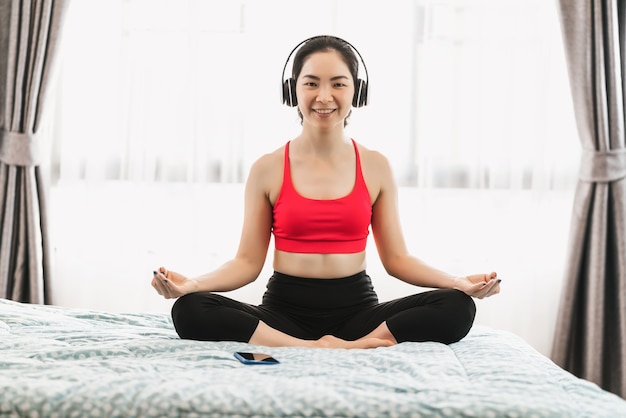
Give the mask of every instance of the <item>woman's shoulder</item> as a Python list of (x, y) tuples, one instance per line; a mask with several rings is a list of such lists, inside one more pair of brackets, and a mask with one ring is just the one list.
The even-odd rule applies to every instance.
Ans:
[(277, 167), (277, 166), (282, 168), (282, 163), (284, 156), (285, 149), (285, 145), (262, 155), (253, 163), (252, 167), (252, 171), (257, 171), (266, 172), (267, 170), (271, 170)]
[(262, 190), (265, 195), (274, 196), (282, 183), (284, 163), (283, 162), (285, 147), (284, 145), (276, 149), (260, 156), (252, 165), (249, 172), (247, 180), (248, 187), (253, 189)]
[(360, 143), (355, 141), (357, 145), (359, 152), (360, 157), (362, 164), (370, 167), (377, 170), (382, 169), (388, 169), (390, 166), (388, 158), (380, 151), (371, 149)]
[(362, 145), (357, 143), (361, 161), (361, 170), (369, 190), (372, 197), (372, 202), (377, 202), (381, 192), (388, 190), (393, 190), (395, 187), (395, 181), (392, 169), (388, 159), (382, 152), (370, 149)]

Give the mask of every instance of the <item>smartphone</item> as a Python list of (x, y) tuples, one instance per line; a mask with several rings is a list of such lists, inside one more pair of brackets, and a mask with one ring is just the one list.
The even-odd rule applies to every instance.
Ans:
[(238, 360), (244, 364), (277, 364), (280, 362), (271, 356), (272, 355), (262, 353), (242, 352), (235, 352), (234, 355)]

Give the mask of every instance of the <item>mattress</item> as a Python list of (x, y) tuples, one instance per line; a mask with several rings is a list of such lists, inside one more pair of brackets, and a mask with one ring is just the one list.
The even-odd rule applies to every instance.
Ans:
[[(448, 345), (437, 343), (402, 343), (395, 346), (368, 350), (316, 349), (296, 347), (271, 348), (231, 342), (203, 342), (178, 339), (167, 313), (118, 313), (19, 303), (0, 299), (0, 417), (389, 417), (626, 417), (626, 401), (560, 368), (513, 333), (476, 325), (461, 342)], [(281, 362), (274, 365), (244, 365), (233, 356), (234, 351), (267, 352)]]

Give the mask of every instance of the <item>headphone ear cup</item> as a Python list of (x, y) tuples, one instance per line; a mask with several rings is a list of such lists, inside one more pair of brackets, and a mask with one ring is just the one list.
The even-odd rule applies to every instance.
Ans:
[(367, 82), (361, 79), (357, 79), (357, 87), (354, 94), (352, 106), (357, 108), (365, 106), (367, 103), (367, 97), (368, 89)]
[(293, 78), (289, 78), (283, 81), (283, 93), (282, 95), (283, 103), (289, 106), (293, 107), (297, 105), (296, 86), (295, 80)]

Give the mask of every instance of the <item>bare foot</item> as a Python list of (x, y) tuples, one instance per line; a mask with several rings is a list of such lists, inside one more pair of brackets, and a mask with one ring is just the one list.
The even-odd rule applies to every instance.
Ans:
[(331, 335), (327, 335), (313, 342), (313, 347), (322, 348), (334, 348), (357, 349), (364, 349), (382, 347), (386, 347), (394, 345), (393, 341), (377, 338), (368, 338), (351, 341), (344, 340)]

